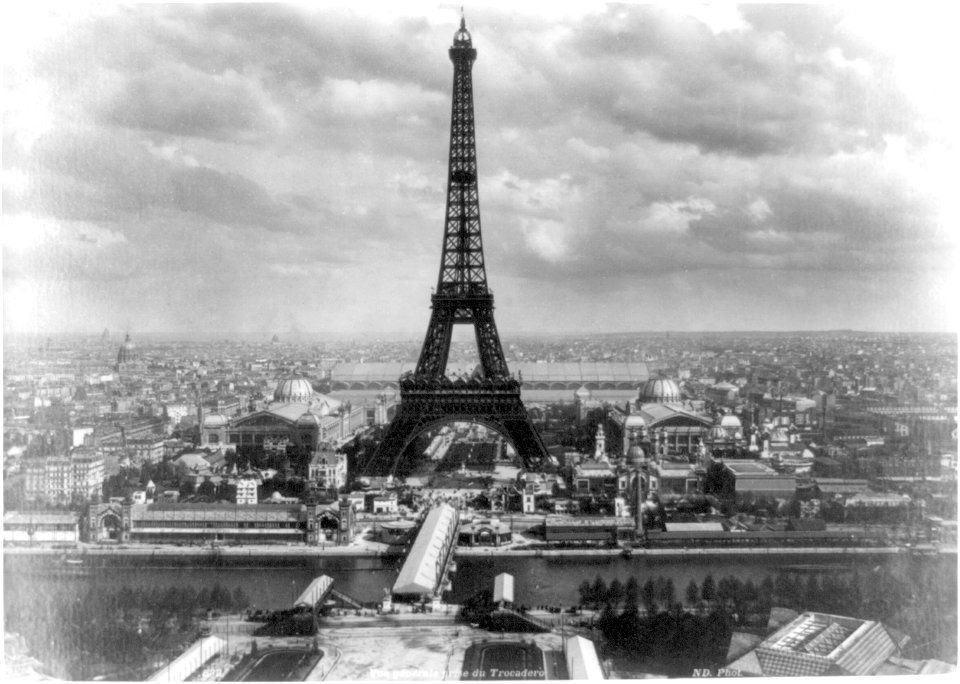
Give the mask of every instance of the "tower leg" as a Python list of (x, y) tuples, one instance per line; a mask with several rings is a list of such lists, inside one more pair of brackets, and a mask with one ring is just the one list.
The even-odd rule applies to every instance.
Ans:
[(431, 426), (453, 422), (475, 422), (494, 429), (512, 443), (525, 468), (532, 469), (541, 467), (548, 453), (540, 437), (518, 398), (503, 398), (497, 403), (495, 395), (481, 396), (456, 390), (439, 389), (435, 400), (443, 405), (424, 410), (421, 403), (413, 402), (405, 410), (401, 402), (401, 410), (390, 425), (376, 452), (360, 469), (367, 476), (382, 476), (392, 474), (404, 474), (421, 456), (410, 452), (410, 446), (419, 435)]

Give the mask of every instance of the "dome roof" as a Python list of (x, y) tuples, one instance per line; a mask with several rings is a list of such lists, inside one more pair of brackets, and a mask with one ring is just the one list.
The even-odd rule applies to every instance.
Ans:
[(279, 381), (274, 392), (273, 398), (276, 401), (287, 403), (308, 403), (313, 397), (314, 393), (312, 385), (309, 380), (299, 375), (294, 374)]
[(725, 441), (728, 439), (728, 435), (726, 431), (721, 425), (715, 425), (709, 429), (708, 437), (707, 437), (709, 441)]
[(224, 426), (228, 423), (228, 419), (224, 415), (216, 413), (212, 413), (205, 416), (204, 419), (203, 424), (205, 428), (219, 428)]
[(319, 417), (309, 411), (300, 416), (300, 417), (297, 421), (297, 427), (314, 427), (319, 425), (320, 421)]
[(721, 417), (719, 424), (720, 425), (725, 428), (741, 428), (742, 426), (740, 419), (736, 416), (731, 414), (726, 414)]
[(676, 382), (670, 379), (661, 378), (647, 380), (640, 389), (639, 399), (641, 403), (672, 403), (681, 401), (681, 396), (679, 387)]
[(119, 348), (117, 359), (117, 363), (128, 363), (137, 360), (139, 353), (135, 344), (130, 338), (130, 334), (127, 334), (124, 341)]
[(634, 444), (628, 450), (626, 456), (629, 463), (636, 465), (642, 463), (645, 459), (645, 454), (642, 448), (638, 445)]

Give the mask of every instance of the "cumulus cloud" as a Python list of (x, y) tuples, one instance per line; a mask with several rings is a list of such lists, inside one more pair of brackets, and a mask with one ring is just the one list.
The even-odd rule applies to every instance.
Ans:
[(410, 84), (388, 82), (377, 79), (359, 82), (351, 79), (337, 79), (331, 78), (325, 80), (317, 95), (317, 107), (341, 119), (350, 120), (357, 118), (390, 118), (400, 116), (409, 117), (421, 112), (431, 111), (442, 105), (444, 98), (438, 93), (430, 93), (417, 86)]
[[(855, 291), (866, 308), (894, 299), (919, 317), (926, 292), (945, 292), (956, 241), (941, 215), (943, 123), (911, 98), (893, 47), (868, 40), (859, 19), (837, 6), (741, 6), (674, 9), (663, 6), (609, 5), (534, 12), (483, 6), (467, 17), (479, 55), (473, 71), (481, 206), (488, 275), (498, 297), (498, 317), (540, 295), (558, 299), (565, 330), (587, 322), (619, 329), (643, 327), (642, 317), (674, 314), (680, 326), (723, 325), (717, 311), (746, 309), (750, 292), (772, 311), (779, 296), (803, 310), (807, 297), (818, 297), (817, 325), (852, 326), (851, 314), (874, 326), (881, 318), (851, 310), (846, 291)], [(129, 279), (123, 294), (89, 285), (79, 307), (47, 300), (74, 327), (137, 301), (139, 309), (174, 328), (250, 326), (251, 311), (267, 320), (288, 320), (310, 305), (329, 322), (419, 332), (439, 262), (445, 195), (451, 67), (446, 51), (460, 15), (452, 10), (371, 12), (359, 6), (215, 5), (135, 5), (53, 16), (35, 45), (21, 40), (5, 73), (3, 211), (17, 231), (4, 234), (4, 293), (59, 292), (38, 282)], [(647, 298), (651, 283), (670, 283), (670, 293), (633, 307), (631, 320), (621, 320), (590, 302)], [(149, 294), (167, 279), (189, 294), (178, 308)]]
[(182, 64), (163, 64), (148, 72), (132, 75), (103, 106), (101, 116), (109, 122), (125, 127), (136, 128), (178, 136), (199, 136), (236, 139), (259, 134), (260, 130), (270, 124), (268, 112), (269, 105), (253, 81), (231, 70), (218, 74), (209, 74), (197, 71)]

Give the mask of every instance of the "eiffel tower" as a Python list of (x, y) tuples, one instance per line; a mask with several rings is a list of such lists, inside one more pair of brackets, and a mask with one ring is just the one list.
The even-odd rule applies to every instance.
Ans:
[[(448, 52), (454, 66), (453, 92), (445, 227), (441, 263), (437, 286), (432, 298), (432, 314), (416, 369), (400, 378), (400, 406), (378, 449), (362, 470), (369, 475), (394, 474), (413, 463), (403, 455), (416, 437), (432, 427), (457, 420), (479, 423), (492, 429), (510, 440), (527, 468), (535, 467), (546, 459), (546, 450), (522, 403), (519, 380), (510, 376), (493, 316), (493, 295), (487, 284), (482, 245), (478, 192), (472, 78), (472, 67), (477, 54), (463, 20)], [(468, 324), (474, 327), (480, 364), (472, 376), (452, 379), (445, 375), (453, 329), (455, 324)]]

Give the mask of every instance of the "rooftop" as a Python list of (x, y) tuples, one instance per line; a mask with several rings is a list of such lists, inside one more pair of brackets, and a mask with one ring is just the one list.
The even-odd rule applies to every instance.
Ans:
[(776, 471), (765, 464), (753, 461), (733, 460), (725, 460), (724, 463), (735, 475), (776, 475)]
[(879, 622), (813, 612), (805, 612), (775, 632), (751, 651), (729, 665), (734, 669), (742, 669), (742, 673), (767, 676), (870, 675), (876, 673), (888, 658), (898, 652), (899, 647), (885, 627)]
[(32, 524), (36, 525), (57, 524), (73, 524), (77, 523), (79, 516), (75, 513), (70, 512), (64, 513), (29, 513), (9, 512), (4, 515), (3, 520), (5, 524)]
[(419, 595), (428, 594), (434, 591), (439, 580), (438, 570), (447, 549), (449, 531), (457, 526), (458, 516), (457, 510), (445, 503), (433, 508), (427, 515), (393, 587), (393, 592), (397, 594), (414, 594)]
[(616, 525), (619, 526), (634, 526), (633, 520), (629, 518), (610, 517), (569, 518), (547, 518), (544, 524), (549, 527), (583, 527), (606, 526)]

